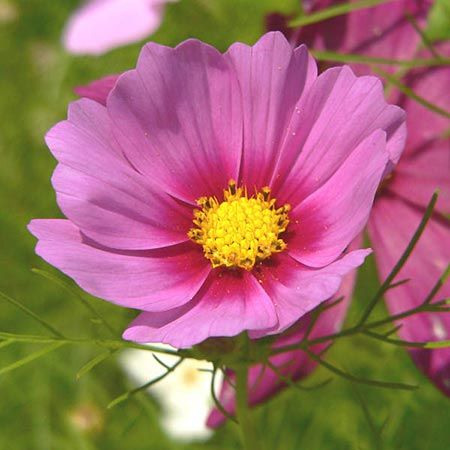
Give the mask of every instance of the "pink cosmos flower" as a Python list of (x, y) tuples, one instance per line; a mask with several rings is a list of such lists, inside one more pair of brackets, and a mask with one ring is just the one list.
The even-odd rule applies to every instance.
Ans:
[(164, 342), (183, 349), (213, 336), (235, 336), (246, 329), (253, 338), (282, 332), (337, 291), (343, 276), (362, 263), (369, 250), (344, 251), (365, 225), (378, 185), (388, 166), (399, 159), (405, 140), (404, 111), (385, 102), (380, 81), (373, 77), (356, 77), (348, 67), (333, 68), (318, 76), (316, 66), (303, 45), (294, 51), (280, 33), (267, 33), (252, 47), (237, 42), (224, 55), (197, 40), (188, 40), (174, 49), (150, 43), (143, 48), (136, 69), (121, 75), (105, 104), (85, 98), (71, 104), (67, 120), (58, 124), (47, 134), (46, 142), (59, 163), (52, 178), (59, 206), (68, 220), (33, 220), (28, 228), (39, 240), (36, 253), (74, 279), (86, 291), (117, 304), (143, 311), (124, 333), (124, 338), (140, 342)]
[[(407, 97), (398, 93), (392, 93), (391, 100), (406, 109), (409, 133), (404, 155), (392, 178), (378, 196), (369, 223), (368, 232), (374, 248), (380, 277), (385, 278), (402, 253), (417, 227), (434, 190), (440, 189), (440, 197), (435, 214), (408, 263), (399, 275), (398, 279), (411, 279), (407, 284), (390, 291), (386, 295), (388, 309), (394, 315), (419, 305), (450, 262), (450, 224), (444, 217), (450, 213), (450, 141), (448, 134), (450, 123), (448, 119), (433, 112)], [(432, 1), (424, 0), (401, 0), (396, 2), (358, 11), (299, 30), (296, 38), (316, 48), (396, 59), (411, 59), (417, 57), (433, 57), (428, 51), (422, 50), (422, 39), (411, 23), (412, 16), (418, 25), (424, 28)], [(450, 112), (450, 98), (447, 91), (450, 81), (450, 68), (437, 67), (410, 71), (402, 81), (415, 92), (429, 101)], [(450, 318), (443, 314), (431, 313), (402, 320), (399, 334), (402, 339), (421, 342), (448, 339), (450, 335)], [(412, 349), (411, 353), (416, 364), (445, 394), (450, 395), (450, 349), (428, 350)], [(328, 0), (318, 0), (312, 3), (312, 8), (320, 9), (336, 2)], [(450, 44), (440, 44), (435, 49), (445, 56), (450, 56)], [(371, 73), (368, 66), (358, 64), (351, 67), (359, 74)], [(450, 295), (450, 281), (436, 295), (441, 299)], [(394, 72), (399, 67), (390, 66), (389, 71)], [(340, 40), (332, 39), (335, 35), (340, 36)]]
[(164, 4), (171, 0), (87, 0), (86, 4), (76, 11), (69, 20), (64, 33), (64, 45), (69, 52), (77, 54), (101, 54), (117, 47), (141, 40), (155, 31), (160, 25), (162, 19)]
[[(386, 296), (390, 313), (396, 314), (417, 306), (422, 302), (450, 260), (450, 227), (445, 215), (450, 212), (450, 140), (444, 136), (450, 125), (448, 119), (431, 112), (410, 99), (397, 93), (391, 97), (407, 111), (409, 135), (404, 155), (397, 169), (378, 194), (369, 222), (369, 234), (372, 241), (381, 278), (385, 278), (406, 247), (421, 219), (426, 205), (435, 189), (440, 188), (441, 194), (437, 210), (409, 261), (396, 280), (411, 279), (408, 283), (388, 292)], [(289, 33), (291, 41), (303, 40), (317, 48), (389, 58), (407, 59), (415, 56), (426, 57), (431, 55), (416, 52), (421, 42), (420, 36), (413, 28), (405, 13), (409, 13), (419, 25), (423, 25), (430, 3), (425, 1), (399, 1), (367, 10), (362, 10)], [(450, 111), (450, 99), (447, 93), (450, 82), (450, 68), (435, 68), (411, 72), (404, 82), (420, 95)], [(417, 316), (402, 321), (399, 334), (402, 339), (418, 342), (450, 339), (450, 317), (436, 313)], [(416, 364), (445, 394), (450, 395), (450, 349), (428, 350), (412, 349), (411, 353)], [(249, 377), (250, 403), (256, 404), (266, 400), (286, 385), (271, 369), (254, 366)], [(311, 335), (317, 337), (339, 331), (352, 293), (352, 274), (349, 274), (338, 295), (344, 295), (344, 302), (322, 314), (316, 324)], [(315, 364), (302, 351), (282, 354), (271, 360), (284, 376), (296, 380), (306, 377), (315, 368)], [(308, 318), (304, 317), (289, 333), (276, 341), (275, 347), (302, 341)], [(220, 399), (230, 413), (234, 413), (234, 390), (224, 382)], [(220, 425), (226, 418), (214, 408), (207, 423), (214, 427)], [(285, 19), (279, 16), (271, 16), (269, 22), (272, 29), (280, 28), (287, 32)], [(450, 285), (448, 281), (437, 294), (437, 300), (450, 296)], [(335, 2), (314, 1), (309, 6), (319, 10)], [(370, 73), (369, 66), (352, 65), (357, 73)], [(450, 55), (450, 47), (440, 45), (437, 50), (444, 55)], [(313, 350), (317, 355), (327, 347), (322, 345)]]

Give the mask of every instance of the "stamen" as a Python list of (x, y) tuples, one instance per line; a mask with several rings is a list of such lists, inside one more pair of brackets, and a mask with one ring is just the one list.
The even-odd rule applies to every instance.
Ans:
[(289, 222), (288, 213), (291, 205), (286, 204), (280, 208), (276, 208), (276, 199), (271, 198), (269, 187), (265, 187), (249, 198), (245, 188), (237, 187), (235, 180), (230, 180), (228, 187), (224, 192), (224, 200), (220, 203), (216, 197), (202, 197), (197, 200), (199, 208), (194, 211), (193, 227), (189, 230), (188, 235), (190, 239), (203, 247), (205, 257), (209, 259), (213, 267), (238, 267), (250, 271), (256, 263), (269, 257), (274, 253), (281, 252), (286, 248), (286, 244), (280, 236), (286, 229)]

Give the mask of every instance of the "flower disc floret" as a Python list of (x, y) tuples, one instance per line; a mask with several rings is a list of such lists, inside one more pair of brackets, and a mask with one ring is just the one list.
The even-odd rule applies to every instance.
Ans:
[(276, 199), (271, 199), (269, 187), (265, 187), (249, 198), (246, 188), (236, 187), (235, 180), (230, 180), (228, 189), (224, 190), (224, 199), (221, 203), (214, 197), (202, 197), (197, 200), (197, 204), (201, 208), (194, 211), (194, 227), (187, 233), (191, 240), (203, 246), (205, 257), (210, 260), (213, 267), (238, 267), (250, 271), (257, 262), (268, 258), (274, 253), (281, 252), (286, 248), (286, 244), (280, 236), (286, 229), (289, 222), (288, 213), (290, 205), (286, 204), (279, 208), (276, 207)]

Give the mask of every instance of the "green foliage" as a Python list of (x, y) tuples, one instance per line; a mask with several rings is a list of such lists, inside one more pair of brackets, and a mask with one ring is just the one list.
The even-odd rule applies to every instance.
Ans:
[[(131, 45), (98, 58), (68, 56), (60, 46), (60, 35), (66, 19), (79, 2), (74, 0), (0, 0), (0, 8), (8, 2), (16, 14), (0, 23), (0, 288), (12, 301), (0, 302), (0, 383), (2, 406), (0, 410), (0, 450), (154, 450), (203, 449), (227, 450), (238, 448), (238, 436), (234, 423), (227, 423), (208, 443), (184, 445), (172, 442), (163, 433), (158, 425), (159, 406), (143, 391), (107, 411), (108, 403), (131, 389), (117, 365), (119, 333), (135, 314), (81, 293), (69, 280), (61, 286), (50, 281), (57, 273), (33, 254), (34, 240), (26, 230), (26, 225), (33, 217), (60, 217), (49, 181), (55, 162), (44, 145), (43, 136), (52, 125), (65, 117), (68, 102), (74, 99), (73, 87), (104, 75), (124, 71), (134, 65), (141, 44)], [(443, 450), (450, 442), (448, 401), (417, 370), (402, 348), (377, 342), (372, 338), (360, 335), (336, 343), (325, 359), (359, 379), (396, 380), (421, 387), (416, 391), (399, 391), (360, 385), (333, 375), (329, 384), (330, 372), (323, 366), (304, 384), (318, 389), (290, 389), (255, 410), (257, 428), (263, 431), (267, 449), (279, 450), (374, 449)], [(172, 46), (189, 37), (203, 39), (224, 51), (233, 41), (254, 42), (264, 30), (264, 14), (276, 11), (298, 16), (298, 0), (182, 0), (169, 5), (162, 28), (151, 38)], [(372, 257), (361, 271), (356, 296), (348, 321), (353, 324), (361, 316), (378, 287)], [(100, 424), (89, 433), (76, 426), (73, 416), (82, 407), (98, 412)], [(446, 9), (448, 22), (448, 1), (438, 1), (431, 16), (430, 36), (443, 36), (443, 13), (434, 19), (437, 8)], [(30, 273), (32, 267), (44, 268), (47, 279)], [(386, 315), (382, 306), (376, 305), (375, 314), (381, 321)], [(53, 335), (51, 340), (36, 342), (35, 335)], [(19, 332), (32, 336), (16, 343)], [(59, 343), (60, 334), (70, 337)], [(79, 343), (68, 342), (77, 338)]]
[(431, 10), (429, 17), (428, 26), (426, 32), (429, 39), (435, 41), (441, 40), (450, 39), (450, 0), (435, 0), (434, 4)]

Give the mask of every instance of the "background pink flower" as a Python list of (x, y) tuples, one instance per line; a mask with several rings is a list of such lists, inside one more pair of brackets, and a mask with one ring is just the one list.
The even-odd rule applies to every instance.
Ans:
[(159, 27), (162, 19), (164, 4), (171, 0), (87, 0), (85, 4), (76, 11), (69, 20), (64, 33), (64, 44), (69, 52), (77, 54), (101, 54), (120, 46), (135, 42), (147, 37)]
[(120, 75), (110, 75), (100, 79), (94, 81), (87, 85), (82, 86), (78, 86), (74, 88), (74, 92), (80, 96), (80, 97), (89, 98), (96, 101), (106, 107), (107, 98), (109, 94), (112, 90), (116, 83)]
[[(450, 121), (422, 106), (408, 97), (401, 95), (398, 102), (407, 112), (407, 121), (409, 132), (405, 152), (391, 179), (377, 198), (368, 225), (369, 236), (373, 245), (380, 277), (385, 278), (406, 247), (422, 217), (427, 203), (436, 189), (440, 189), (440, 195), (435, 212), (413, 253), (396, 280), (409, 279), (408, 283), (386, 293), (387, 307), (392, 314), (397, 314), (418, 306), (422, 303), (450, 262), (450, 224), (448, 217), (450, 210), (450, 138), (445, 136), (450, 126)], [(407, 318), (399, 322), (402, 326), (397, 334), (404, 340), (422, 342), (450, 339), (450, 318), (448, 314), (438, 313), (426, 313)], [(415, 92), (450, 112), (450, 98), (447, 93), (450, 82), (450, 68), (435, 68), (426, 70), (416, 70), (408, 76), (406, 82)], [(445, 394), (450, 395), (450, 348), (433, 350), (411, 349), (410, 353), (418, 366)], [(448, 279), (435, 296), (435, 300), (442, 300), (450, 296), (450, 283)], [(450, 46), (437, 48), (449, 54)]]
[[(360, 9), (310, 26), (299, 28), (292, 37), (298, 42), (304, 42), (318, 50), (328, 50), (374, 57), (382, 57), (390, 59), (408, 59), (413, 57), (421, 43), (421, 36), (415, 31), (412, 20), (420, 27), (424, 29), (429, 10), (432, 3), (430, 0), (397, 0), (371, 8)], [(312, 12), (342, 3), (334, 0), (313, 0), (310, 5)], [(357, 74), (372, 74), (370, 67), (363, 64), (351, 64)], [(392, 66), (387, 69), (393, 71), (397, 69)], [(351, 3), (358, 0), (350, 0)]]
[[(252, 47), (236, 43), (223, 55), (200, 41), (189, 40), (172, 49), (154, 44), (145, 45), (135, 69), (120, 76), (105, 105), (85, 98), (70, 105), (68, 120), (57, 124), (47, 135), (48, 145), (59, 162), (52, 179), (59, 206), (69, 220), (35, 220), (29, 228), (38, 239), (37, 253), (74, 279), (84, 290), (112, 302), (143, 311), (124, 334), (124, 338), (142, 342), (165, 342), (177, 347), (188, 347), (212, 336), (233, 336), (247, 329), (253, 338), (284, 331), (306, 313), (336, 293), (345, 274), (361, 264), (368, 250), (342, 253), (365, 225), (377, 187), (389, 161), (396, 161), (403, 149), (405, 134), (403, 110), (385, 103), (380, 81), (372, 77), (356, 78), (348, 67), (332, 69), (317, 77), (316, 66), (303, 46), (293, 51), (281, 33), (267, 33)], [(288, 201), (291, 206), (288, 229), (280, 235), (288, 246), (246, 270), (213, 269), (199, 245), (188, 238), (197, 199), (207, 196), (221, 200), (231, 178), (250, 192), (269, 186), (278, 209)]]
[[(435, 213), (410, 260), (399, 275), (398, 279), (411, 279), (408, 283), (386, 293), (387, 305), (391, 313), (396, 314), (417, 306), (422, 302), (450, 261), (450, 225), (445, 216), (450, 213), (450, 140), (448, 133), (450, 123), (448, 118), (431, 111), (405, 95), (394, 91), (390, 99), (404, 108), (407, 112), (408, 138), (404, 155), (392, 178), (378, 196), (370, 219), (368, 228), (381, 278), (386, 277), (410, 240), (422, 217), (427, 203), (436, 189), (440, 188), (440, 198)], [(411, 23), (411, 18), (423, 29), (432, 2), (424, 0), (402, 0), (372, 8), (357, 11), (301, 29), (293, 38), (307, 43), (314, 48), (394, 59), (407, 59), (433, 57), (429, 51), (424, 51), (422, 39)], [(450, 98), (447, 92), (450, 81), (450, 69), (443, 67), (413, 69), (403, 78), (403, 82), (416, 93), (450, 113)], [(450, 334), (450, 322), (447, 315), (434, 313), (417, 316), (403, 320), (399, 334), (404, 340), (419, 341), (430, 341), (446, 339)], [(412, 355), (419, 368), (432, 379), (441, 390), (450, 396), (450, 351), (446, 349), (433, 350), (411, 350)], [(437, 295), (437, 299), (445, 298), (450, 292), (450, 283), (446, 282)], [(370, 73), (370, 66), (354, 63), (352, 67), (358, 73)], [(317, 10), (335, 3), (329, 0), (312, 2), (312, 7)], [(450, 56), (449, 44), (435, 46), (436, 51), (444, 56)], [(393, 73), (400, 68), (389, 65), (388, 70)]]
[[(431, 4), (431, 0), (397, 0), (369, 8), (361, 9), (307, 26), (295, 28), (288, 28), (288, 18), (280, 15), (272, 15), (267, 18), (267, 28), (271, 30), (281, 30), (295, 46), (304, 43), (317, 50), (323, 50), (355, 54), (362, 56), (379, 57), (390, 59), (411, 59), (417, 51), (421, 42), (421, 37), (414, 28), (412, 20), (420, 27), (424, 28)], [(310, 14), (343, 3), (335, 0), (313, 0), (303, 4)], [(368, 65), (360, 64), (352, 64), (353, 71), (360, 75), (373, 73)], [(392, 72), (399, 67), (387, 67)], [(359, 0), (349, 0), (353, 4)]]

